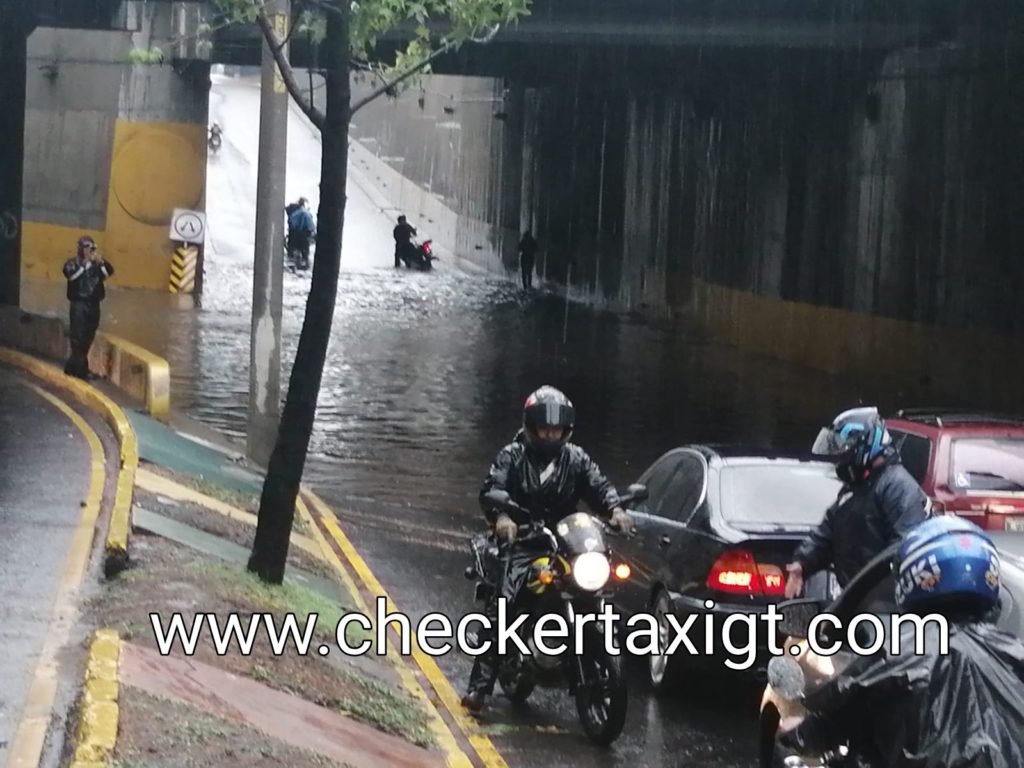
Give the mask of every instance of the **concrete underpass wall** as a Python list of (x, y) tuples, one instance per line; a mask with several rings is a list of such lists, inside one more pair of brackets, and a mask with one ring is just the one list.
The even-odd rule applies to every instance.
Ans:
[[(205, 209), (206, 137), (209, 65), (201, 60), (159, 65), (130, 63), (129, 53), (134, 46), (148, 43), (131, 31), (97, 31), (39, 28), (30, 36), (25, 136), (24, 209), (22, 277), (62, 281), (61, 266), (73, 253), (76, 239), (85, 233), (92, 234), (117, 271), (111, 285), (167, 291), (173, 245), (167, 236), (173, 208)], [(151, 14), (169, 12), (169, 5), (153, 8)], [(155, 21), (148, 17), (140, 26), (143, 30)]]
[[(431, 236), (440, 247), (490, 271), (504, 271), (502, 253), (506, 262), (514, 263), (518, 239), (520, 192), (519, 163), (521, 134), (510, 130), (500, 116), (506, 96), (500, 82), (487, 78), (431, 76), (396, 100), (377, 99), (354, 115), (350, 135), (356, 140), (351, 150), (356, 169), (362, 172), (386, 194), (394, 217), (404, 212), (422, 236)], [(369, 91), (373, 83), (357, 76), (353, 83), (353, 101)]]
[[(538, 88), (478, 79), (472, 99), (457, 91), (458, 79), (433, 77), (392, 104), (384, 102), (357, 115), (354, 136), (413, 183), (442, 197), (460, 223), (455, 237), (443, 243), (493, 270), (513, 268), (516, 231), (532, 225), (542, 246), (537, 269), (550, 280), (563, 282), (571, 272), (572, 294), (611, 308), (695, 317), (730, 342), (831, 371), (889, 365), (940, 385), (954, 368), (976, 367), (971, 386), (1003, 403), (1021, 405), (1017, 388), (1003, 386), (1008, 369), (1024, 374), (1024, 316), (1015, 306), (1024, 286), (1024, 176), (1024, 71), (1020, 49), (1003, 41), (859, 55), (746, 52), (630, 81), (576, 74)], [(581, 56), (573, 71), (592, 71)]]

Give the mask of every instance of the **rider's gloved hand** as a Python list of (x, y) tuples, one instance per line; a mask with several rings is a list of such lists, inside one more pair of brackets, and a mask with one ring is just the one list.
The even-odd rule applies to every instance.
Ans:
[(624, 533), (631, 533), (635, 531), (635, 525), (632, 517), (621, 507), (616, 507), (613, 511), (609, 523), (611, 527)]
[(514, 541), (517, 533), (517, 525), (508, 515), (503, 513), (497, 517), (494, 528), (496, 537), (500, 540), (510, 544)]

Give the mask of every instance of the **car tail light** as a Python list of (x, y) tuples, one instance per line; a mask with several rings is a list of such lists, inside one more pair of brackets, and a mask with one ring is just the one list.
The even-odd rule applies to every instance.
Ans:
[(709, 588), (718, 591), (739, 594), (782, 596), (785, 582), (782, 570), (779, 566), (758, 563), (750, 551), (743, 549), (735, 549), (724, 552), (712, 567), (706, 583)]

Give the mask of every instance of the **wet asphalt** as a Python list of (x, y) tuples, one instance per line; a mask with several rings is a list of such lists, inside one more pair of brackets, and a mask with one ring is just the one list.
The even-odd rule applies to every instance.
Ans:
[[(492, 457), (518, 430), (522, 401), (541, 384), (557, 385), (575, 401), (579, 417), (575, 440), (586, 448), (618, 487), (624, 488), (664, 451), (688, 443), (710, 441), (805, 449), (830, 416), (862, 397), (886, 406), (913, 393), (901, 383), (836, 378), (715, 344), (687, 326), (645, 322), (566, 303), (554, 292), (525, 293), (505, 279), (462, 271), (442, 260), (430, 275), (393, 269), (391, 231), (397, 211), (379, 208), (364, 179), (351, 175), (342, 268), (331, 344), (305, 478), (340, 512), (346, 531), (399, 606), (413, 617), (440, 610), (455, 618), (473, 610), (471, 584), (463, 578), (469, 537), (483, 527), (475, 496)], [(211, 95), (211, 117), (224, 127), (224, 147), (210, 162), (208, 185), (209, 246), (204, 306), (196, 311), (141, 311), (130, 295), (112, 295), (105, 306), (104, 326), (162, 353), (172, 364), (175, 406), (233, 436), (244, 435), (247, 402), (258, 95), (253, 82), (217, 80)], [(485, 720), (486, 729), (510, 766), (676, 766), (744, 768), (755, 765), (756, 716), (761, 686), (722, 670), (685, 676), (678, 691), (655, 697), (647, 687), (642, 663), (629, 663), (630, 698), (627, 730), (609, 750), (591, 746), (582, 734), (570, 699), (559, 691), (538, 691), (523, 711), (498, 698)], [(311, 129), (294, 113), (290, 124), (288, 198), (306, 195), (316, 211), (319, 145)], [(301, 323), (308, 277), (284, 275), (284, 361), (292, 360)], [(460, 693), (470, 669), (470, 659), (452, 653), (437, 660)], [(430, 236), (428, 224), (412, 220), (422, 236)]]
[(0, 618), (0, 731), (0, 763), (19, 721), (21, 712), (50, 623), (66, 558), (82, 514), (81, 504), (87, 496), (92, 458), (87, 442), (68, 418), (26, 385), (26, 378), (0, 365), (0, 592), (3, 608)]

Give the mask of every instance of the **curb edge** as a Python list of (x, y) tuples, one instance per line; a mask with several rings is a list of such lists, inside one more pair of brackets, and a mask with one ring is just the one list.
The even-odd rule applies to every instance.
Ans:
[(0, 361), (19, 367), (39, 379), (72, 395), (75, 400), (100, 415), (114, 431), (120, 447), (120, 462), (109, 528), (105, 544), (103, 575), (109, 578), (119, 573), (127, 567), (129, 562), (129, 540), (131, 529), (131, 512), (136, 471), (138, 467), (138, 445), (134, 430), (121, 408), (104, 394), (82, 381), (66, 375), (54, 366), (22, 352), (0, 346)]

